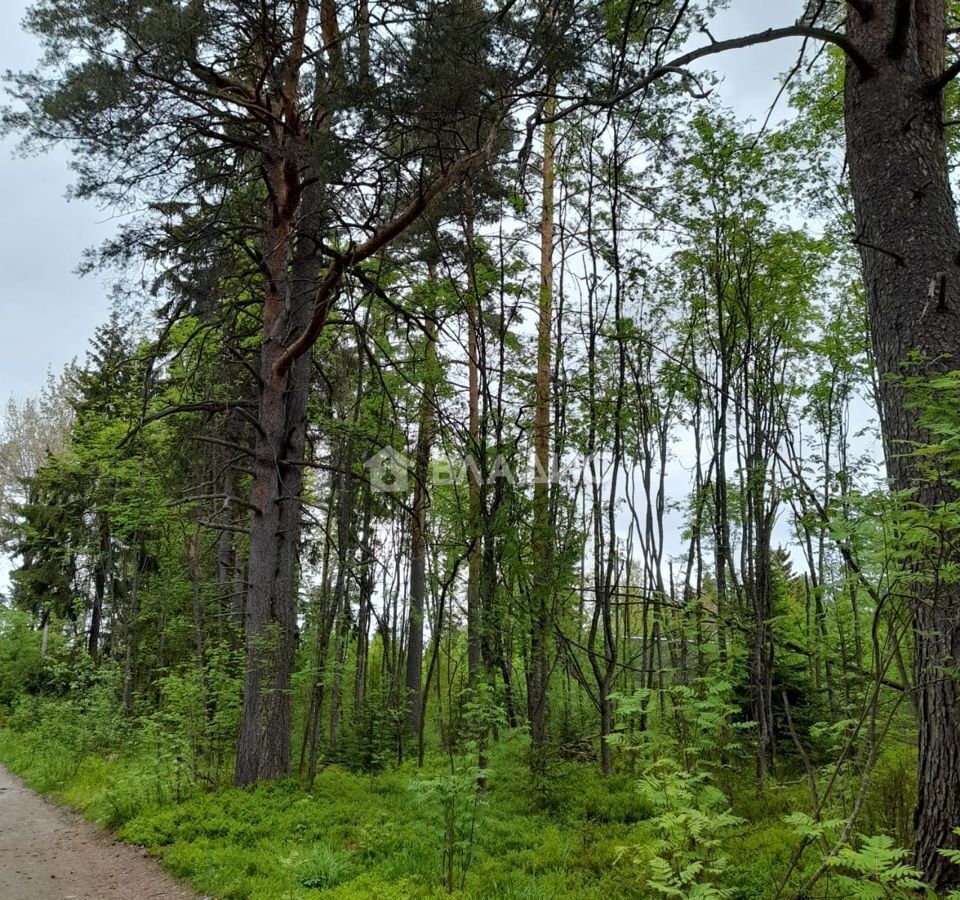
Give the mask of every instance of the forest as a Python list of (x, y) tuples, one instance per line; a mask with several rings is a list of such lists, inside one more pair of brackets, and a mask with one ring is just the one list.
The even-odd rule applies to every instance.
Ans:
[[(0, 761), (32, 785), (141, 846), (205, 897), (238, 898), (859, 898), (960, 897), (960, 230), (952, 194), (960, 151), (960, 2), (938, 0), (778, 0), (749, 33), (720, 33), (714, 20), (733, 0), (34, 0), (24, 25), (44, 49), (33, 70), (7, 73), (0, 125), (29, 154), (69, 146), (73, 194), (115, 214), (115, 234), (80, 263), (114, 285), (110, 313), (81, 359), (0, 411), (0, 539), (13, 571), (0, 599)], [(718, 99), (721, 60), (771, 42), (787, 48), (765, 121), (747, 120)]]

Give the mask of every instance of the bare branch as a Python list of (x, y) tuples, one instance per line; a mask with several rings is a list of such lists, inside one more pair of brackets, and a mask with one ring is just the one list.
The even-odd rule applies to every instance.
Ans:
[(226, 494), (205, 494), (201, 495), (185, 496), (169, 501), (167, 505), (172, 508), (194, 503), (209, 501), (224, 501), (224, 507), (231, 503), (260, 513), (260, 509), (257, 506), (246, 499)]
[(322, 332), (346, 268), (354, 266), (375, 254), (413, 225), (434, 200), (446, 191), (462, 176), (489, 157), (495, 146), (500, 124), (499, 119), (491, 128), (484, 144), (476, 150), (462, 157), (441, 174), (423, 191), (418, 194), (400, 213), (362, 244), (334, 258), (315, 296), (311, 320), (304, 331), (287, 347), (274, 366), (274, 374), (281, 378), (288, 372), (293, 362), (311, 348)]
[(194, 403), (178, 405), (165, 408), (153, 414), (142, 419), (137, 425), (121, 442), (119, 446), (123, 447), (146, 426), (155, 422), (173, 415), (196, 412), (222, 413), (234, 410), (238, 412), (259, 430), (261, 430), (260, 424), (256, 417), (251, 411), (253, 404), (242, 401), (203, 401)]
[(809, 38), (838, 46), (852, 61), (864, 79), (872, 77), (874, 68), (850, 39), (839, 32), (817, 27), (794, 25), (712, 43), (695, 49), (653, 69), (641, 79), (608, 98), (585, 98), (562, 108), (553, 116), (539, 119), (541, 123), (558, 121), (583, 108), (609, 108), (648, 88), (667, 75), (685, 69), (698, 60), (725, 52), (793, 38)]

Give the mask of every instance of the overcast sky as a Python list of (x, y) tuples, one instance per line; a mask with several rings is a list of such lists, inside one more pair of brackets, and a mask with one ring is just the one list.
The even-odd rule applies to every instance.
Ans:
[[(3, 350), (0, 354), (0, 402), (12, 394), (22, 397), (36, 394), (49, 368), (57, 372), (74, 357), (82, 357), (96, 326), (106, 318), (108, 307), (104, 286), (96, 277), (79, 278), (73, 273), (85, 248), (98, 243), (113, 231), (108, 215), (90, 203), (66, 202), (64, 195), (70, 180), (67, 152), (63, 149), (32, 159), (13, 158), (17, 141), (10, 139), (0, 142), (0, 192), (4, 213), (0, 221), (0, 321), (3, 327)], [(31, 68), (38, 56), (37, 44), (19, 29), (27, 4), (21, 0), (0, 0), (0, 71)]]
[[(107, 318), (109, 306), (106, 280), (94, 275), (80, 279), (74, 272), (84, 249), (97, 244), (114, 232), (109, 212), (87, 202), (67, 202), (64, 195), (70, 182), (69, 156), (64, 148), (31, 159), (14, 158), (15, 140), (0, 141), (0, 192), (5, 210), (0, 225), (0, 320), (3, 324), (3, 351), (0, 355), (0, 403), (12, 394), (22, 398), (36, 393), (49, 370), (58, 371), (72, 358), (82, 358), (96, 326)], [(723, 99), (741, 111), (761, 118), (775, 91), (773, 77), (790, 66), (795, 46), (781, 43), (728, 55), (722, 63), (727, 80)], [(732, 8), (719, 18), (713, 33), (718, 38), (792, 22), (801, 4), (792, 0), (732, 0)], [(24, 0), (0, 0), (0, 71), (31, 68), (38, 55), (37, 44), (19, 28), (28, 3)]]

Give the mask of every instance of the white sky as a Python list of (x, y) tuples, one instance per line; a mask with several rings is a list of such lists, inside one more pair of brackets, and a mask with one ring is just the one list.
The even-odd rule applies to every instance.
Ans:
[[(0, 291), (0, 320), (3, 324), (3, 352), (0, 356), (0, 402), (13, 393), (20, 397), (36, 395), (49, 369), (58, 371), (73, 358), (82, 356), (96, 326), (106, 319), (108, 309), (107, 292), (95, 277), (80, 279), (73, 273), (85, 248), (98, 243), (113, 232), (107, 215), (91, 204), (65, 201), (64, 195), (70, 179), (66, 149), (31, 159), (13, 158), (16, 140), (0, 140), (0, 195), (4, 209), (0, 225), (0, 270), (3, 274), (3, 287)], [(27, 5), (23, 0), (1, 0), (0, 5), (0, 71), (31, 68), (39, 53), (36, 43), (18, 28)]]

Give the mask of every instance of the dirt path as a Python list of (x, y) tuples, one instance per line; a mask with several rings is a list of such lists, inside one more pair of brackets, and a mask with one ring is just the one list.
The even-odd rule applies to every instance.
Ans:
[(70, 811), (57, 807), (24, 786), (23, 782), (0, 766), (0, 899), (5, 900), (189, 900), (196, 896), (164, 873), (158, 864), (133, 847), (116, 842), (107, 832)]

